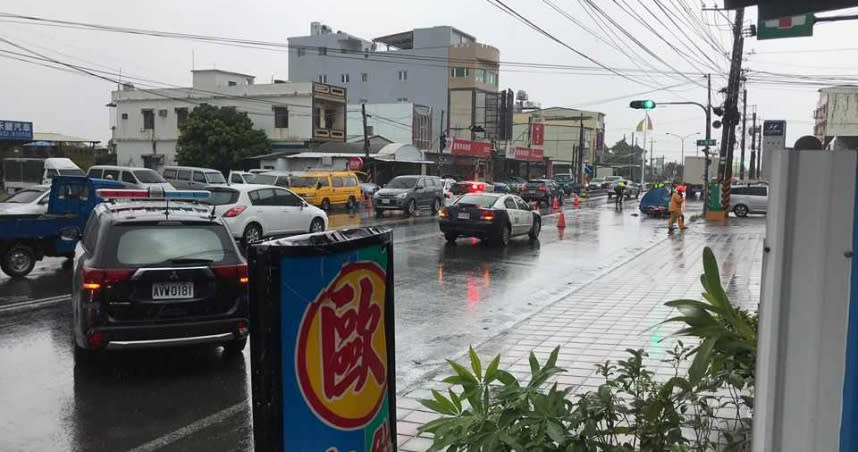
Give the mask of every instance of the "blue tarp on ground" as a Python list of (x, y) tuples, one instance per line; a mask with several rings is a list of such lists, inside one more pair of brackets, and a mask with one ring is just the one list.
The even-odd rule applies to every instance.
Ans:
[(670, 200), (670, 191), (666, 188), (662, 187), (649, 190), (642, 198), (639, 205), (640, 212), (650, 215), (663, 215), (667, 213), (668, 207)]

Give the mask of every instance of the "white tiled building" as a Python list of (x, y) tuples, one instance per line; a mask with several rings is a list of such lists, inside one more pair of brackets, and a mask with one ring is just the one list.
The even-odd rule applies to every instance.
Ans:
[(144, 166), (159, 169), (163, 166), (175, 164), (176, 146), (179, 135), (179, 126), (195, 107), (203, 103), (223, 107), (230, 106), (247, 113), (255, 128), (264, 130), (271, 141), (274, 150), (290, 146), (330, 141), (344, 141), (346, 136), (346, 94), (343, 88), (312, 82), (297, 83), (277, 82), (270, 84), (256, 84), (250, 75), (219, 70), (194, 70), (192, 87), (160, 89), (140, 89), (128, 84), (112, 94), (112, 104), (115, 108), (111, 119), (112, 135), (119, 165)]

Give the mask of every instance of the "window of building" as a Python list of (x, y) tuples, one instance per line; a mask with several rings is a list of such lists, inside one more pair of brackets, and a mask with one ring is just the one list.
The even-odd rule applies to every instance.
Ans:
[(143, 120), (143, 130), (150, 130), (154, 129), (154, 110), (148, 109), (150, 110), (142, 110)]
[(335, 117), (336, 117), (336, 113), (334, 109), (325, 109), (324, 115), (325, 117), (325, 122), (327, 126), (328, 127), (325, 127), (329, 129), (334, 127)]
[(401, 98), (397, 98), (397, 102), (408, 102), (408, 98), (406, 97), (399, 97)]
[(469, 68), (465, 67), (453, 67), (455, 68), (451, 68), (451, 77), (458, 78), (464, 78), (469, 77), (470, 73)]
[(361, 76), (361, 81), (363, 82), (367, 82), (368, 80), (368, 73), (362, 73)]
[(288, 128), (289, 126), (288, 107), (273, 107), (274, 115), (274, 128)]
[(498, 84), (498, 74), (495, 72), (489, 71), (488, 74), (488, 84), (495, 86), (499, 85)]
[(176, 108), (175, 110), (177, 121), (177, 128), (181, 128), (187, 119), (188, 113), (188, 109), (186, 108)]
[(121, 115), (121, 119), (126, 120), (128, 119), (128, 114), (126, 113), (122, 113)]
[(344, 83), (349, 83), (350, 79), (349, 74), (341, 74), (341, 82)]
[(476, 82), (483, 83), (485, 83), (486, 79), (486, 70), (482, 69), (476, 69), (475, 74), (475, 76)]
[(323, 74), (322, 74), (320, 75), (319, 76), (319, 82), (322, 83), (327, 83), (327, 75)]
[(228, 86), (237, 86), (237, 83), (234, 81), (228, 81)]
[(398, 80), (403, 81), (407, 80), (407, 71), (403, 70), (400, 70), (398, 73)]
[(298, 57), (300, 57), (305, 56), (306, 52), (306, 49), (302, 47), (299, 47), (296, 52)]
[(327, 55), (327, 48), (325, 47), (319, 47), (318, 50), (318, 55), (322, 56)]

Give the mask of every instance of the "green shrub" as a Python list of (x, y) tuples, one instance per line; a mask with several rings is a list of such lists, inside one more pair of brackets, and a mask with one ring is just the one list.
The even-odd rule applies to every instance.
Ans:
[[(573, 396), (571, 387), (560, 388), (549, 380), (565, 370), (556, 366), (560, 347), (554, 349), (545, 362), (541, 364), (533, 352), (529, 355), (530, 379), (523, 383), (501, 367), (499, 354), (486, 367), (471, 347), (469, 351), (469, 367), (447, 360), (454, 373), (443, 381), (451, 385), (446, 392), (432, 391), (433, 397), (420, 403), (442, 416), (421, 426), (419, 431), (433, 434), (433, 450), (466, 451), (668, 451), (745, 450), (749, 447), (755, 368), (757, 317), (731, 305), (721, 284), (717, 264), (710, 249), (706, 248), (703, 255), (704, 273), (701, 277), (704, 301), (678, 300), (666, 303), (682, 314), (665, 322), (685, 324), (674, 336), (691, 336), (699, 339), (700, 345), (691, 348), (678, 339), (665, 361), (672, 364), (673, 377), (659, 382), (643, 363), (648, 356), (645, 351), (628, 349), (628, 358), (615, 363), (608, 361), (595, 367), (604, 380), (597, 390)], [(688, 359), (692, 359), (687, 376), (679, 371)]]

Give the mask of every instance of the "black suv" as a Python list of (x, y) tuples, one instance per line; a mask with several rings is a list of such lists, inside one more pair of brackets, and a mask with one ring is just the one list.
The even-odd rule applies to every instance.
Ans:
[(94, 207), (76, 250), (72, 290), (74, 355), (76, 363), (85, 362), (102, 351), (202, 344), (224, 345), (225, 355), (239, 355), (246, 344), (248, 332), (248, 268), (229, 231), (220, 218), (210, 216), (210, 209), (190, 202), (155, 200), (106, 202)]
[(563, 202), (564, 192), (562, 187), (558, 183), (551, 179), (533, 179), (528, 181), (524, 188), (519, 194), (527, 203), (536, 202), (549, 208), (556, 198), (561, 205)]

